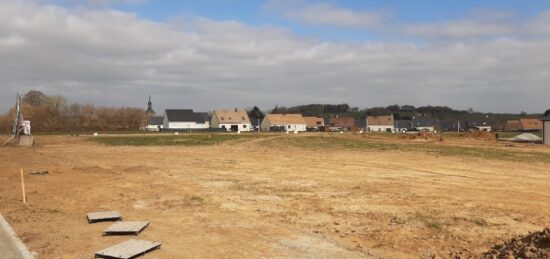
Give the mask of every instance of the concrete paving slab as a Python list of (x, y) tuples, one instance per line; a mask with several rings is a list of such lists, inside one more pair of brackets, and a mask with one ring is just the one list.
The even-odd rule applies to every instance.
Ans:
[(95, 212), (87, 213), (87, 218), (89, 223), (92, 223), (104, 221), (115, 221), (120, 220), (122, 219), (121, 214), (115, 211), (103, 211), (101, 212)]
[(160, 247), (162, 243), (148, 241), (144, 240), (128, 240), (95, 253), (95, 258), (107, 258), (124, 259), (135, 258), (151, 251)]
[(104, 234), (109, 235), (126, 235), (131, 234), (136, 235), (138, 234), (145, 228), (149, 225), (149, 221), (127, 221), (123, 222), (117, 222), (115, 223), (105, 230), (104, 229)]
[(0, 217), (0, 259), (33, 259), (34, 257), (33, 255), (22, 242), (18, 238), (13, 230), (1, 214)]

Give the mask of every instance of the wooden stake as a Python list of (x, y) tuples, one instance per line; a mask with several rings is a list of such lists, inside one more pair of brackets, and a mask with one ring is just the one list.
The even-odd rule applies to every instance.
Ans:
[(21, 174), (21, 181), (22, 191), (23, 199), (23, 203), (26, 203), (26, 193), (25, 188), (24, 177), (24, 173), (22, 168), (20, 172)]

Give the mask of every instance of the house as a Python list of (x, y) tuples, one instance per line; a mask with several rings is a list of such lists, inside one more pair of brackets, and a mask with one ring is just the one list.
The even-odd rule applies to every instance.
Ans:
[(369, 131), (382, 132), (391, 132), (395, 131), (395, 123), (393, 115), (390, 115), (386, 116), (368, 116), (367, 119), (367, 130)]
[(309, 131), (319, 131), (320, 127), (323, 127), (324, 125), (324, 120), (323, 118), (315, 117), (303, 117), (306, 122), (308, 132)]
[(453, 131), (455, 132), (459, 130), (458, 128), (459, 122), (457, 121), (450, 121), (446, 120), (448, 121), (440, 121), (439, 124), (439, 129), (444, 132), (449, 132)]
[(412, 123), (411, 120), (396, 120), (395, 126), (395, 130), (398, 132), (405, 132), (412, 131), (413, 129)]
[(164, 121), (164, 117), (160, 116), (155, 116), (148, 118), (147, 124), (145, 128), (146, 131), (160, 131), (163, 127)]
[(508, 120), (505, 125), (504, 128), (505, 131), (519, 131), (520, 127), (520, 121), (518, 120)]
[(355, 118), (347, 117), (331, 117), (333, 118), (329, 118), (329, 123), (328, 125), (331, 131), (338, 131), (342, 130), (347, 131), (356, 130), (357, 128), (355, 122), (356, 124)]
[(414, 118), (411, 120), (412, 128), (417, 131), (421, 131), (434, 132), (437, 124), (438, 124), (438, 120), (434, 118), (422, 117), (418, 117), (420, 118)]
[(210, 125), (208, 113), (195, 112), (191, 109), (166, 109), (163, 120), (163, 129), (169, 130), (192, 129), (208, 129)]
[(487, 121), (481, 120), (465, 120), (460, 122), (460, 129), (469, 130), (489, 131), (492, 131), (492, 127), (491, 126)]
[(550, 145), (550, 117), (545, 117), (547, 118), (543, 118), (543, 143), (546, 145)]
[(225, 129), (228, 131), (236, 131), (234, 132), (248, 131), (252, 130), (252, 125), (247, 113), (243, 110), (234, 109), (230, 110), (224, 110), (220, 109), (218, 110), (214, 110), (210, 124), (212, 128), (220, 128)]
[(524, 118), (519, 120), (519, 130), (522, 131), (539, 131), (543, 129), (543, 123), (540, 119), (530, 118)]
[(261, 131), (281, 131), (285, 132), (302, 131), (307, 131), (307, 124), (304, 118), (301, 114), (267, 114), (264, 118), (261, 124)]
[(358, 128), (364, 130), (362, 129), (366, 129), (366, 119), (362, 118), (364, 119), (356, 119), (356, 122), (355, 123), (357, 127)]

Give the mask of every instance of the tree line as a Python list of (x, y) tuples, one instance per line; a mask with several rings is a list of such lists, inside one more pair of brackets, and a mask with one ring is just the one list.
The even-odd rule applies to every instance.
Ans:
[[(65, 97), (57, 95), (55, 96), (48, 96), (39, 91), (30, 91), (23, 96), (21, 108), (25, 120), (31, 120), (32, 132), (79, 132), (102, 131), (131, 130), (137, 130), (143, 125), (146, 119), (145, 113), (143, 109), (123, 107), (118, 108), (112, 107), (99, 107), (89, 104), (69, 103)], [(6, 114), (0, 117), (0, 127), (4, 133), (12, 130), (15, 106)]]

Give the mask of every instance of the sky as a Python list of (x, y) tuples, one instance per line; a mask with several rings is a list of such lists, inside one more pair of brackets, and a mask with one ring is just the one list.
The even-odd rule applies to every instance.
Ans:
[(362, 108), (395, 104), (428, 105), (441, 105), (484, 112), (542, 113), (550, 107), (550, 1), (464, 0), (460, 1), (418, 0), (383, 1), (231, 0), (178, 1), (174, 0), (0, 0), (0, 113), (14, 105), (16, 93), (37, 89), (48, 95), (64, 95), (70, 102), (90, 103), (102, 106), (125, 106), (146, 108), (148, 93), (152, 96), (154, 108), (160, 113), (167, 108), (191, 108), (197, 111), (208, 111), (219, 108), (246, 108), (256, 105), (264, 109), (313, 103), (345, 103)]

